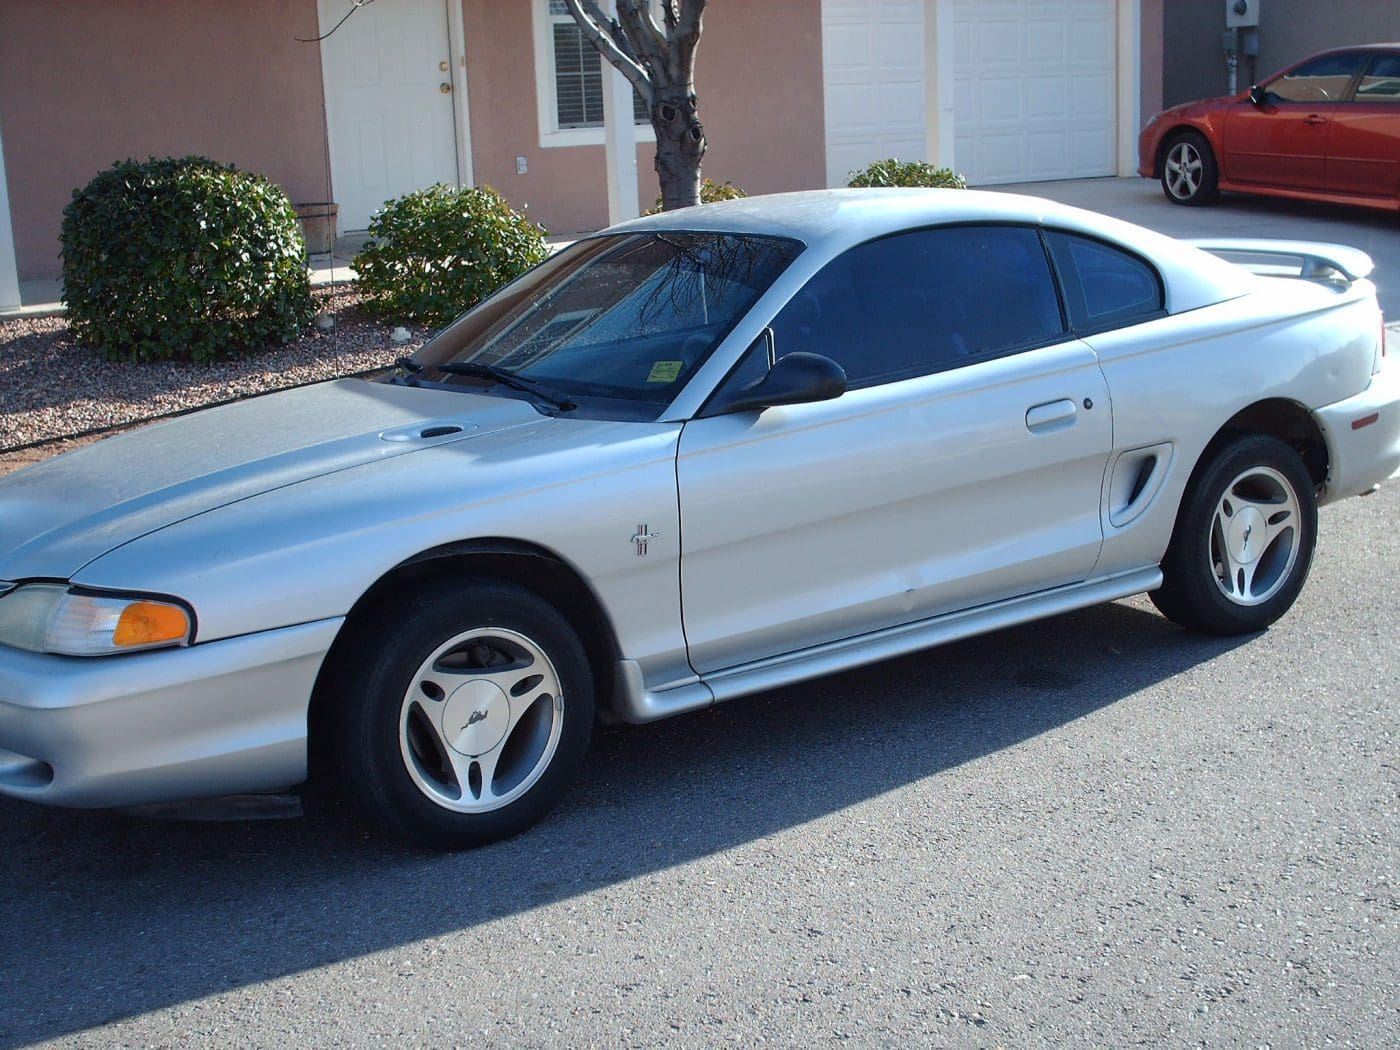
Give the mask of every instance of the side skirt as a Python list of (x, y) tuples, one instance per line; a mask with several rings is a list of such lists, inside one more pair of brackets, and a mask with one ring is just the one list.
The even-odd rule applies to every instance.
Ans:
[(816, 646), (707, 674), (702, 680), (659, 691), (646, 690), (639, 664), (628, 659), (617, 662), (614, 708), (621, 719), (633, 723), (650, 722), (747, 695), (1082, 608), (1157, 589), (1163, 581), (1159, 566), (1144, 568), (1024, 596)]

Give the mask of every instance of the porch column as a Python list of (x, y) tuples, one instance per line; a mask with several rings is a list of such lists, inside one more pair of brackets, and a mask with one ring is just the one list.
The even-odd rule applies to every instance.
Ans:
[(926, 0), (924, 15), (924, 47), (926, 135), (926, 154), (928, 161), (936, 166), (954, 168), (954, 138), (955, 124), (954, 89), (953, 0)]
[(1117, 128), (1116, 161), (1117, 175), (1122, 177), (1135, 175), (1137, 166), (1137, 139), (1141, 118), (1141, 49), (1142, 45), (1141, 16), (1141, 0), (1117, 0), (1117, 101), (1116, 124)]
[[(639, 216), (639, 187), (636, 157), (636, 138), (633, 114), (633, 90), (631, 82), (611, 63), (603, 59), (602, 63), (604, 78), (603, 100), (609, 216), (609, 225)], [(604, 7), (610, 17), (616, 15), (613, 0), (605, 0)]]
[(0, 137), (0, 312), (17, 310), (21, 307), (16, 258), (14, 249), (11, 217), (4, 160), (3, 141)]

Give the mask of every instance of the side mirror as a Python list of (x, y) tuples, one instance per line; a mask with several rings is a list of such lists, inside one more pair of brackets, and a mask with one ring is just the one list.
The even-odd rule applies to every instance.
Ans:
[(835, 399), (846, 391), (847, 377), (841, 366), (826, 356), (804, 352), (793, 352), (779, 359), (762, 379), (736, 392), (732, 399), (716, 408), (721, 413), (760, 410), (770, 407)]
[(1256, 106), (1260, 106), (1264, 105), (1266, 98), (1266, 91), (1257, 84), (1251, 86), (1249, 90), (1249, 99), (1252, 104)]

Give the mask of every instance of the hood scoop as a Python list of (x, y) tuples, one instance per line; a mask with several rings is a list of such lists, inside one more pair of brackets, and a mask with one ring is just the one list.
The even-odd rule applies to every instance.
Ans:
[(383, 431), (379, 435), (381, 440), (393, 443), (410, 443), (429, 444), (458, 437), (468, 432), (478, 429), (477, 424), (448, 419), (438, 419), (419, 422), (406, 426)]

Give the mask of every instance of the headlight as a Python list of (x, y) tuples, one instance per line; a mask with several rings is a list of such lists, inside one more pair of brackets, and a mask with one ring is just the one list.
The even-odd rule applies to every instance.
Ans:
[(179, 605), (166, 600), (147, 597), (76, 593), (59, 584), (30, 584), (0, 596), (0, 643), (30, 651), (79, 656), (104, 655), (188, 643), (192, 627), (189, 612)]

